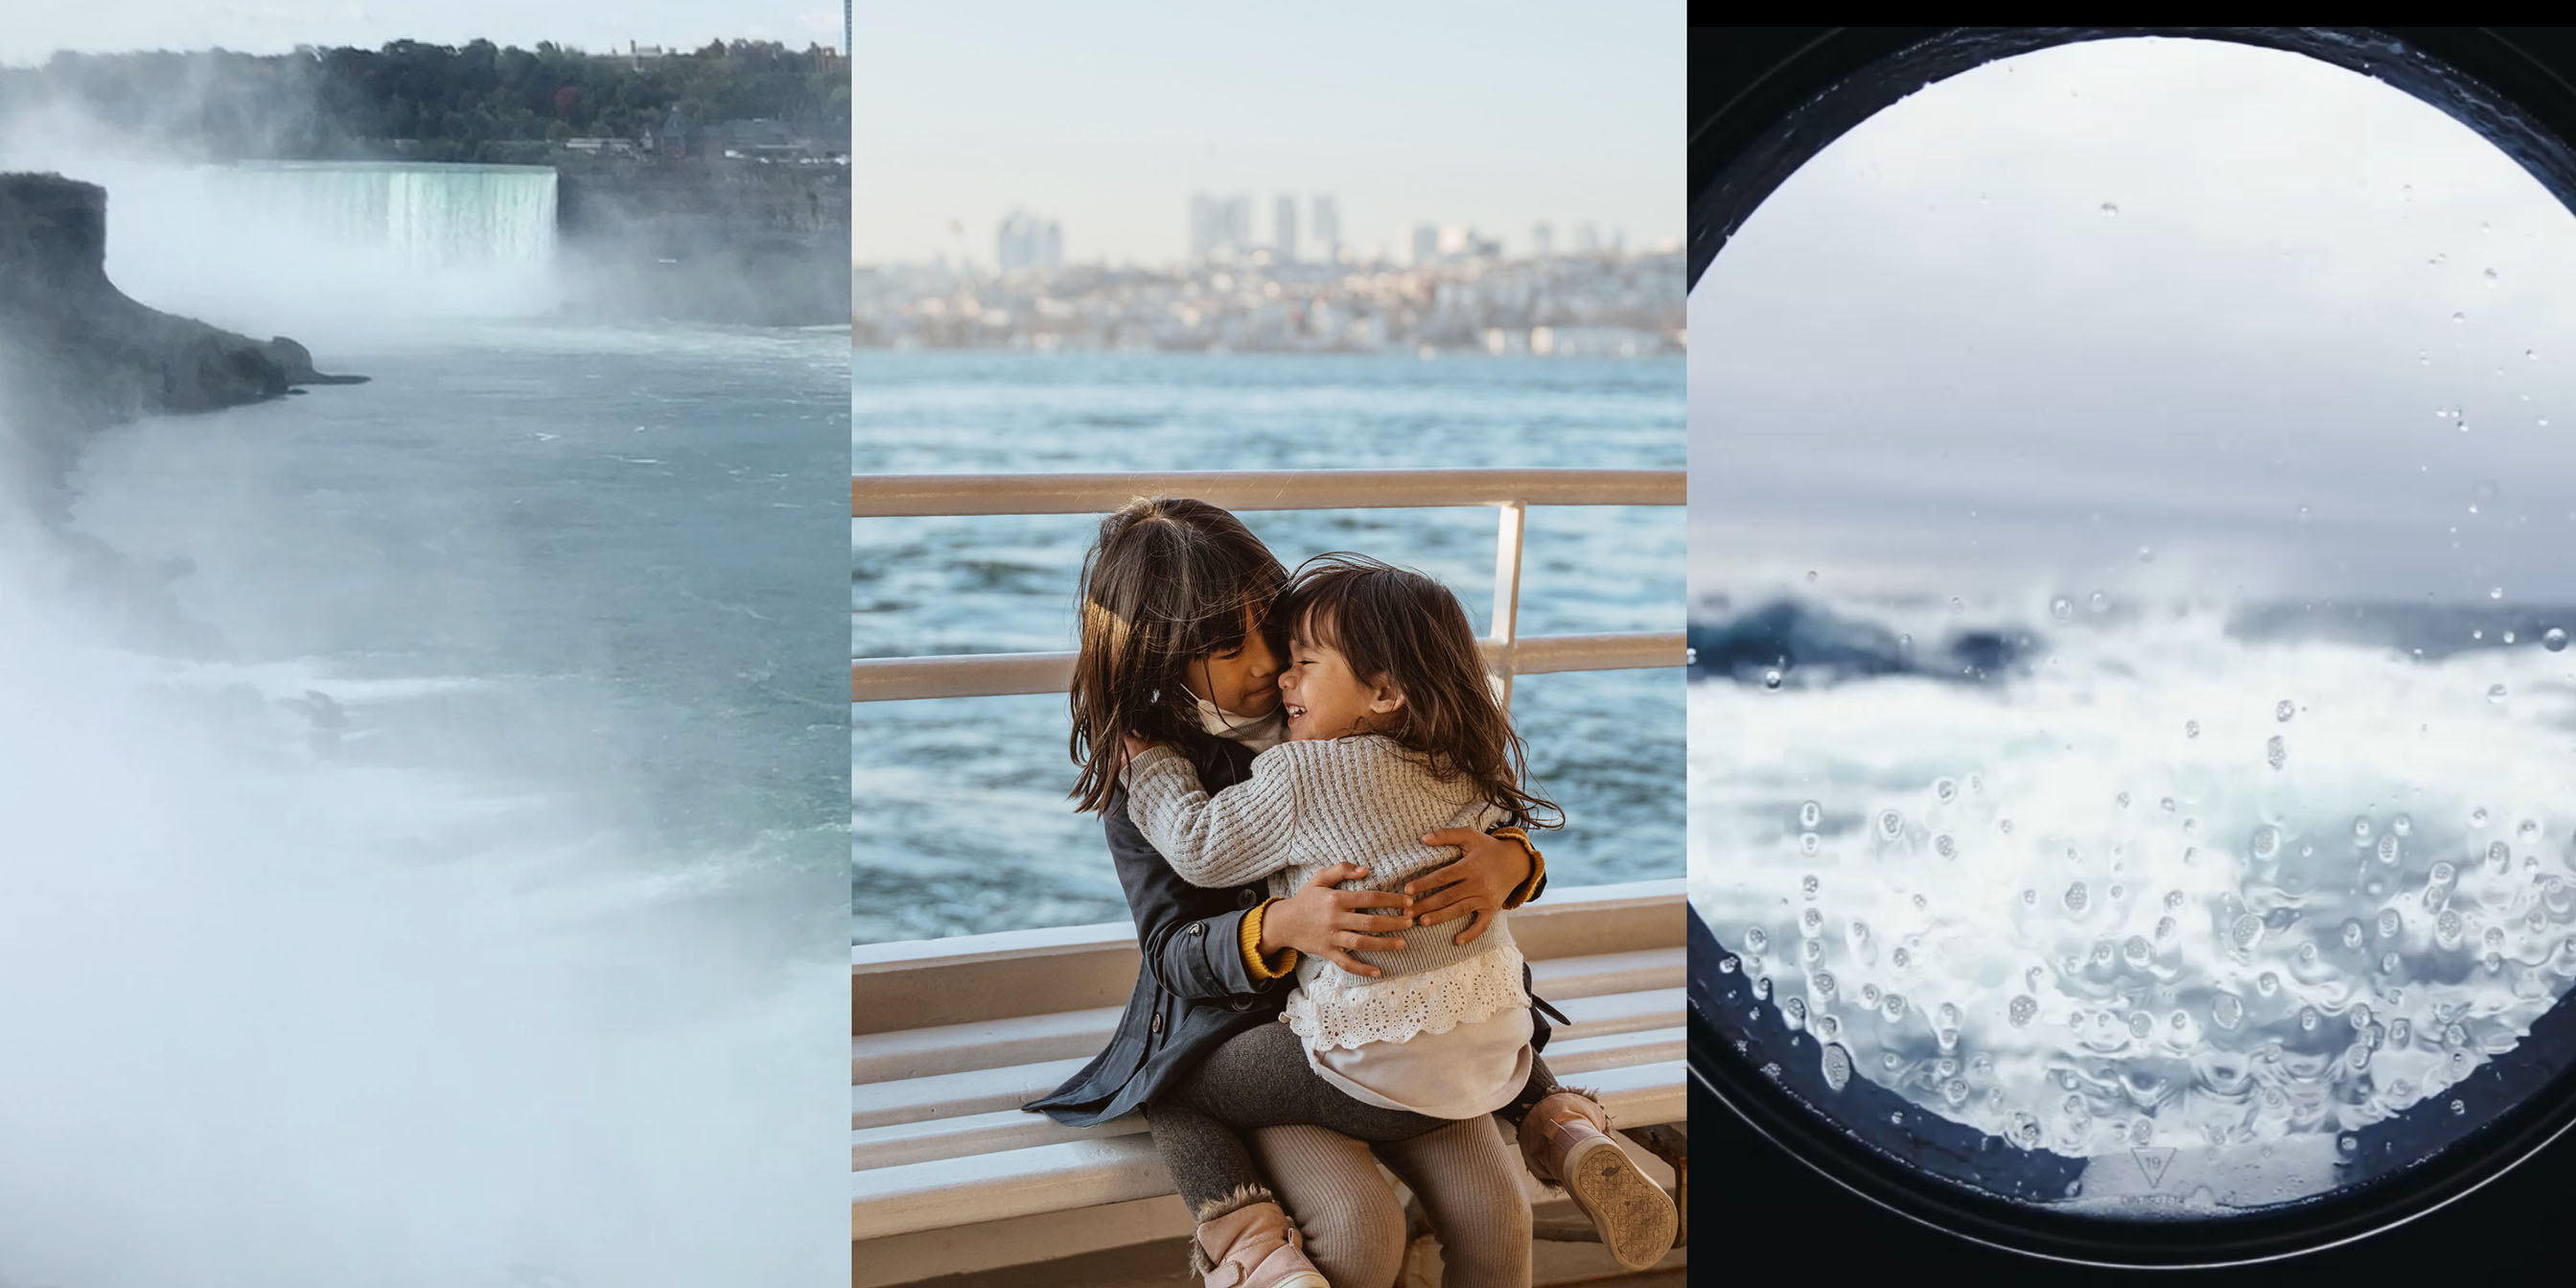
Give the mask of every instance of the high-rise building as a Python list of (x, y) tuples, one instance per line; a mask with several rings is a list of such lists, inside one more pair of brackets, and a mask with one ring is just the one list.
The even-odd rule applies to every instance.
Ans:
[(1335, 198), (1329, 194), (1318, 194), (1313, 200), (1313, 235), (1322, 245), (1324, 257), (1329, 262), (1340, 262), (1341, 230)]
[(1413, 234), (1413, 264), (1418, 267), (1430, 265), (1438, 260), (1440, 248), (1440, 228), (1431, 224), (1417, 224)]
[(1220, 197), (1201, 192), (1192, 194), (1190, 201), (1190, 257), (1197, 261), (1221, 255), (1247, 253), (1256, 246), (1253, 229), (1253, 198), (1248, 194)]
[(1532, 253), (1534, 258), (1545, 259), (1553, 254), (1554, 242), (1552, 225), (1546, 220), (1535, 222), (1532, 228)]
[(1273, 252), (1277, 262), (1294, 263), (1298, 254), (1297, 201), (1293, 195), (1284, 193), (1277, 196), (1274, 205), (1274, 235)]
[(1597, 224), (1587, 221), (1576, 225), (1574, 241), (1574, 249), (1577, 253), (1586, 254), (1597, 253), (1601, 247)]
[(1063, 261), (1061, 229), (1058, 221), (1042, 218), (1015, 207), (1005, 218), (996, 233), (995, 244), (996, 261), (1000, 272), (1006, 275), (1029, 269), (1060, 267)]
[(1214, 252), (1221, 239), (1221, 224), (1218, 201), (1204, 192), (1191, 194), (1190, 203), (1190, 259), (1205, 260)]

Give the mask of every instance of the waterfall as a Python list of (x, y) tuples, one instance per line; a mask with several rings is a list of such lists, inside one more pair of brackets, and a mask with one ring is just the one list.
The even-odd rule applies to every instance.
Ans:
[(327, 339), (350, 328), (373, 329), (428, 319), (481, 319), (546, 315), (560, 303), (556, 275), (557, 175), (551, 167), (358, 162), (281, 162), (174, 166), (99, 157), (76, 171), (110, 188), (107, 272), (127, 293), (152, 305), (234, 327)]
[(297, 228), (354, 249), (372, 247), (390, 251), (405, 268), (426, 272), (509, 266), (541, 268), (552, 262), (556, 234), (557, 176), (551, 167), (398, 163), (270, 162), (218, 168), (210, 172), (210, 197), (237, 199), (243, 214)]

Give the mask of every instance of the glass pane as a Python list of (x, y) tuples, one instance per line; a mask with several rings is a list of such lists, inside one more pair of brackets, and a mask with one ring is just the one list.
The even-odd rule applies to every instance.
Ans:
[(1863, 124), (1790, 179), (1719, 255), (1691, 298), (1691, 895), (1745, 981), (1721, 1023), (1814, 1081), (1822, 1108), (1879, 1137), (1971, 1140), (1924, 1165), (1987, 1191), (2116, 1215), (2221, 1215), (2335, 1190), (2438, 1152), (2507, 1107), (2477, 1072), (2517, 1052), (2576, 977), (2575, 812), (2561, 798), (2576, 769), (2575, 575), (2559, 555), (2576, 529), (2564, 429), (2576, 221), (2525, 172), (2473, 132), (2392, 88), (2296, 55), (2204, 41), (2122, 40), (2065, 47), (1989, 65), (1932, 86)]

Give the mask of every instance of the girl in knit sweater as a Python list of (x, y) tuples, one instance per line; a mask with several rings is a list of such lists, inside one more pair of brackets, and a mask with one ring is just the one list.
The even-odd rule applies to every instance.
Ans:
[[(1557, 807), (1523, 787), (1525, 750), (1487, 679), (1478, 643), (1457, 600), (1430, 578), (1356, 555), (1326, 555), (1302, 567), (1278, 605), (1290, 649), (1279, 683), (1289, 740), (1253, 759), (1249, 779), (1211, 796), (1188, 758), (1130, 734), (1122, 776), (1130, 818), (1176, 872), (1197, 886), (1222, 887), (1265, 878), (1279, 896), (1340, 865), (1360, 865), (1370, 876), (1345, 888), (1392, 891), (1448, 858), (1423, 838), (1444, 829), (1558, 824)], [(1354, 967), (1306, 957), (1281, 1019), (1228, 1039), (1193, 1076), (1158, 1100), (1239, 1129), (1309, 1122), (1367, 1141), (1398, 1142), (1500, 1111), (1520, 1123), (1524, 1150), (1543, 1178), (1565, 1183), (1619, 1259), (1638, 1267), (1660, 1258), (1675, 1232), (1672, 1204), (1607, 1138), (1598, 1105), (1557, 1085), (1532, 1047), (1533, 1021), (1523, 960), (1501, 915), (1471, 942), (1419, 928), (1402, 934), (1403, 948), (1371, 953)], [(1454, 1209), (1435, 1213), (1453, 1283), (1526, 1283), (1528, 1250), (1494, 1248), (1493, 1224)], [(1517, 1176), (1487, 1178), (1486, 1194), (1517, 1192)], [(1512, 1168), (1508, 1154), (1487, 1152), (1485, 1166)]]

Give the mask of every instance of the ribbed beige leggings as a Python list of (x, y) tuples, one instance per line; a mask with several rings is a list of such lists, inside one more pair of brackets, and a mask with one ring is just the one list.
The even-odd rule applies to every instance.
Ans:
[(1402, 1141), (1370, 1145), (1310, 1124), (1269, 1127), (1249, 1133), (1261, 1169), (1304, 1236), (1307, 1254), (1335, 1288), (1392, 1288), (1401, 1270), (1406, 1242), (1403, 1206), (1375, 1164), (1381, 1160), (1420, 1197), (1433, 1227), (1443, 1234), (1444, 1288), (1526, 1288), (1530, 1284), (1532, 1217), (1517, 1151), (1503, 1140), (1494, 1117), (1480, 1116)]

